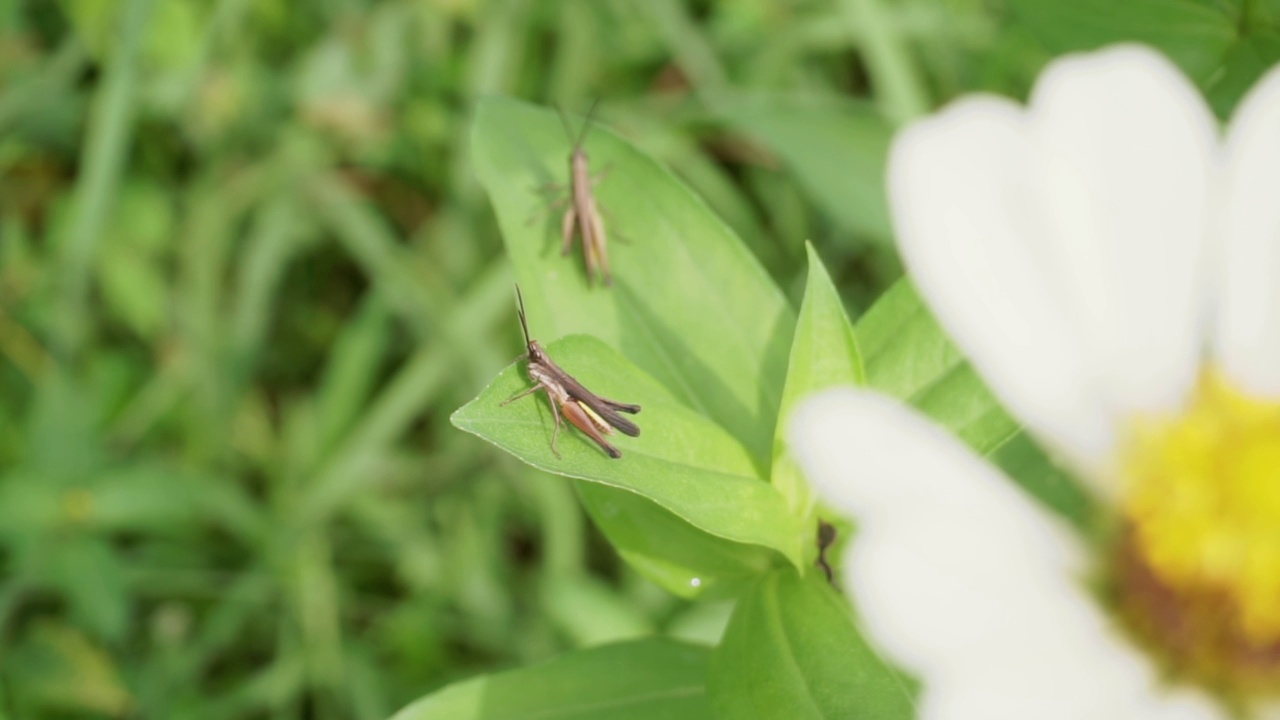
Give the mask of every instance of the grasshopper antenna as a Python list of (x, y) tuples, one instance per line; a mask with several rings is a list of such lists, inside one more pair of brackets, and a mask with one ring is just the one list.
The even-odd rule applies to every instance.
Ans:
[(566, 138), (571, 140), (575, 137), (564, 110), (558, 103), (555, 106), (564, 130), (566, 134)]
[(590, 106), (579, 134), (574, 144), (575, 149), (580, 147), (590, 126), (594, 114), (599, 102), (599, 97), (597, 97)]
[(573, 149), (579, 149), (585, 137), (586, 133), (590, 126), (590, 122), (599, 103), (599, 96), (592, 103), (584, 120), (582, 127), (576, 136), (576, 140), (568, 120), (562, 108), (558, 104), (556, 107), (566, 133), (567, 138), (573, 140)]
[(517, 283), (515, 287), (518, 303), (518, 316), (521, 323), (523, 334), (526, 341), (526, 346), (530, 345), (530, 336), (527, 324), (527, 320), (522, 295)]

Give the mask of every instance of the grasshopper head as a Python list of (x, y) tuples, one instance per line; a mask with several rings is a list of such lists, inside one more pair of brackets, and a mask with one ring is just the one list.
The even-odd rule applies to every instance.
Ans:
[(571, 176), (589, 177), (589, 162), (587, 153), (581, 147), (575, 147), (570, 157), (570, 168)]
[(527, 347), (527, 352), (529, 363), (539, 364), (544, 363), (547, 357), (544, 350), (538, 341), (534, 340), (529, 340)]

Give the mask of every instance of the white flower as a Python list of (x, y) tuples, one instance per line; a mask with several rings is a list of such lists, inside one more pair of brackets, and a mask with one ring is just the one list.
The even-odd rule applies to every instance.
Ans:
[[(1041, 77), (1026, 108), (993, 96), (964, 99), (899, 134), (890, 157), (890, 197), (901, 253), (921, 295), (994, 392), (1042, 443), (1064, 456), (1083, 482), (1131, 528), (1151, 567), (1199, 571), (1204, 548), (1159, 544), (1191, 522), (1198, 531), (1221, 518), (1162, 514), (1160, 483), (1189, 473), (1177, 443), (1223, 407), (1279, 408), (1280, 358), (1280, 69), (1265, 75), (1236, 111), (1223, 140), (1204, 99), (1166, 59), (1139, 46), (1123, 46), (1054, 61)], [(809, 401), (795, 414), (790, 435), (794, 451), (824, 499), (855, 519), (859, 527), (846, 558), (844, 580), (873, 640), (892, 658), (922, 678), (921, 718), (1227, 718), (1218, 698), (1189, 684), (1169, 685), (1149, 652), (1126, 638), (1115, 615), (1086, 586), (1086, 574), (1097, 568), (1084, 542), (967, 448), (913, 411), (868, 391), (837, 389)], [(1276, 551), (1280, 554), (1280, 461), (1280, 424), (1247, 449), (1250, 499), (1274, 520)], [(1153, 454), (1131, 439), (1154, 422), (1160, 430)], [(1246, 698), (1259, 714), (1277, 712), (1277, 699), (1264, 693)], [(1277, 593), (1273, 614), (1264, 602), (1259, 633), (1271, 632), (1280, 607)], [(1241, 587), (1271, 589), (1271, 575), (1253, 573)], [(1204, 389), (1217, 377), (1245, 398)], [(1185, 484), (1204, 492), (1202, 476)]]

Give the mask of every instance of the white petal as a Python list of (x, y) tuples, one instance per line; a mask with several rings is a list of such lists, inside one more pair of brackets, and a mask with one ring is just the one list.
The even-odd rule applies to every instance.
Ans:
[(1280, 396), (1280, 67), (1274, 68), (1258, 83), (1238, 108), (1229, 127), (1222, 233), (1224, 252), (1217, 323), (1216, 350), (1227, 374), (1247, 391), (1271, 397)]
[(1203, 261), (1216, 142), (1212, 118), (1192, 86), (1164, 59), (1141, 48), (1123, 47), (1055, 61), (1037, 86), (1029, 111), (996, 99), (966, 100), (900, 134), (892, 149), (889, 172), (890, 196), (899, 244), (911, 274), (932, 309), (1004, 403), (1036, 433), (1087, 469), (1096, 469), (1110, 453), (1115, 420), (1137, 410), (1167, 409), (1181, 402), (1194, 381), (1202, 343)]
[(1060, 299), (1049, 289), (1056, 280), (1047, 258), (1035, 254), (1039, 248), (1028, 240), (1050, 232), (1036, 192), (1034, 155), (1021, 111), (1011, 103), (993, 97), (959, 101), (942, 114), (916, 124), (898, 135), (891, 150), (888, 180), (898, 245), (914, 282), (931, 309), (1003, 403), (1030, 428), (1087, 467), (1109, 453), (1113, 436), (1111, 421), (1091, 385), (1071, 319)]
[(1080, 583), (1084, 560), (1078, 541), (1005, 478), (940, 428), (893, 400), (867, 391), (837, 388), (804, 402), (794, 416), (788, 437), (796, 456), (822, 497), (854, 518), (859, 528), (846, 557), (846, 586), (876, 646), (924, 681), (919, 717), (934, 719), (1048, 718), (1185, 719), (1225, 717), (1201, 695), (1166, 693), (1146, 656), (1120, 638)]
[(1057, 285), (1079, 328), (1083, 350), (1108, 404), (1117, 414), (1178, 409), (1195, 383), (1202, 355), (1207, 315), (1205, 251), (1210, 229), (1211, 196), (1219, 153), (1217, 128), (1209, 109), (1196, 89), (1167, 59), (1141, 46), (1120, 46), (1103, 51), (1054, 62), (1036, 83), (1028, 114), (1038, 152), (1049, 232), (1027, 240), (1043, 243), (1059, 278)]

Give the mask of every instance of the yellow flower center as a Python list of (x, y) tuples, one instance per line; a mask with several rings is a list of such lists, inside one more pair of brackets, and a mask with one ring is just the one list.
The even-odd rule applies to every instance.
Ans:
[(1206, 372), (1190, 405), (1175, 417), (1143, 417), (1132, 426), (1122, 458), (1124, 530), (1116, 565), (1122, 612), (1142, 637), (1157, 644), (1177, 671), (1237, 690), (1280, 686), (1280, 528), (1280, 402), (1255, 400), (1233, 389), (1216, 373)]

